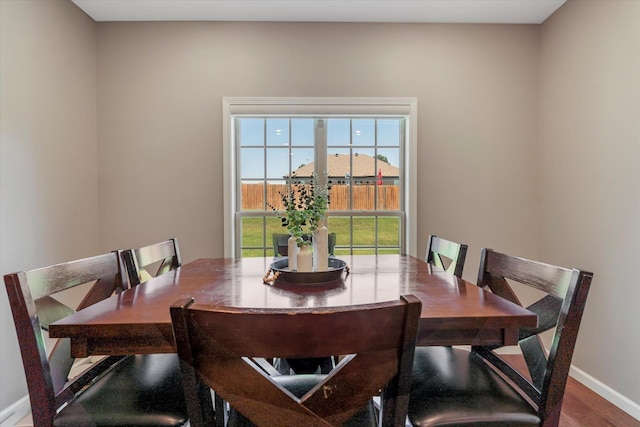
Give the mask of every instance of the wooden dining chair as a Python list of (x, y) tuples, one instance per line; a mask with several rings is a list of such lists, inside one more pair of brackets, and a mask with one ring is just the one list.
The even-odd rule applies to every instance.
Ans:
[(288, 256), (288, 240), (290, 236), (289, 234), (281, 233), (272, 233), (272, 241), (274, 254), (274, 258)]
[[(411, 294), (397, 301), (349, 307), (289, 309), (248, 309), (210, 306), (189, 300), (177, 302), (170, 308), (176, 344), (180, 358), (191, 425), (197, 427), (210, 424), (213, 417), (210, 394), (200, 393), (197, 384), (201, 381), (218, 393), (237, 411), (257, 426), (313, 426), (378, 425), (373, 415), (367, 419), (365, 409), (371, 407), (371, 398), (382, 390), (381, 426), (404, 426), (412, 357), (422, 303)], [(256, 356), (260, 360), (281, 357), (324, 357), (334, 354), (348, 355), (327, 375), (271, 375), (250, 359)]]
[(427, 242), (427, 247), (425, 257), (425, 262), (439, 268), (449, 272), (460, 278), (462, 277), (466, 254), (468, 246), (441, 238), (434, 235), (430, 235)]
[[(579, 270), (563, 268), (483, 249), (478, 280), (478, 286), (522, 306), (509, 282), (516, 282), (536, 290), (535, 294), (542, 294), (541, 299), (527, 307), (538, 315), (538, 327), (529, 329), (521, 329), (519, 333), (519, 346), (526, 362), (526, 372), (520, 373), (512, 360), (499, 355), (494, 347), (472, 346), (471, 351), (449, 347), (418, 348), (415, 353), (409, 409), (409, 418), (414, 426), (474, 426), (497, 425), (522, 426), (558, 426), (564, 393), (576, 339), (593, 274)], [(545, 350), (540, 334), (551, 329), (555, 330), (550, 345)]]
[(121, 251), (121, 256), (127, 271), (129, 287), (133, 287), (145, 282), (154, 277), (176, 269), (181, 265), (181, 258), (177, 239), (173, 238), (165, 241), (134, 249), (130, 249)]
[(85, 365), (89, 368), (75, 376), (69, 376), (74, 360), (70, 353), (70, 342), (68, 338), (56, 340), (49, 338), (47, 333), (49, 324), (122, 291), (124, 287), (124, 276), (118, 254), (113, 252), (92, 257), (31, 270), (8, 274), (4, 278), (19, 343), (30, 399), (34, 426), (173, 426), (184, 425), (188, 421), (180, 374), (179, 364), (162, 354), (147, 359), (131, 356), (110, 356)]
[[(149, 245), (136, 249), (129, 249), (120, 251), (120, 256), (127, 271), (128, 281), (130, 288), (144, 283), (154, 277), (174, 270), (181, 266), (181, 259), (178, 242), (177, 238), (172, 238), (165, 241)], [(222, 420), (225, 419), (225, 405), (219, 395), (215, 395), (215, 407), (220, 411), (218, 419)], [(179, 365), (177, 354), (171, 354), (163, 357), (174, 359), (172, 364)], [(158, 357), (155, 355), (140, 355), (139, 357), (145, 358), (150, 357)], [(219, 427), (224, 424), (218, 424)]]

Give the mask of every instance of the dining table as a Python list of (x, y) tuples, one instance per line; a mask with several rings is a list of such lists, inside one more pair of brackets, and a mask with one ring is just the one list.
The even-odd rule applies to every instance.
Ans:
[(363, 305), (398, 299), (402, 295), (413, 294), (423, 302), (416, 345), (517, 345), (519, 328), (536, 327), (538, 320), (536, 314), (449, 273), (432, 266), (421, 259), (410, 255), (349, 255), (338, 257), (348, 265), (337, 279), (327, 283), (316, 284), (292, 283), (264, 280), (272, 267), (273, 258), (206, 258), (198, 259), (74, 313), (49, 325), (49, 336), (53, 338), (70, 338), (72, 356), (169, 353), (176, 352), (169, 307), (173, 304), (186, 298), (194, 298), (196, 302), (221, 307), (232, 307), (249, 310), (271, 308), (295, 310), (313, 310), (317, 308)]

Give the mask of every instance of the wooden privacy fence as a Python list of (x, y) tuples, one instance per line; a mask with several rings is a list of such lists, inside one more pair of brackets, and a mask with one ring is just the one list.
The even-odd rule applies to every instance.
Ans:
[[(398, 210), (400, 203), (399, 187), (395, 185), (382, 185), (365, 184), (352, 186), (353, 196), (353, 210), (375, 210), (375, 195), (377, 190), (378, 198), (377, 210)], [(265, 204), (264, 183), (252, 184), (242, 183), (242, 210), (270, 210)], [(330, 210), (349, 210), (349, 191), (350, 185), (332, 185), (330, 192)], [(266, 193), (266, 202), (277, 209), (283, 209), (282, 198), (281, 194), (288, 192), (288, 186), (284, 184), (267, 184)]]

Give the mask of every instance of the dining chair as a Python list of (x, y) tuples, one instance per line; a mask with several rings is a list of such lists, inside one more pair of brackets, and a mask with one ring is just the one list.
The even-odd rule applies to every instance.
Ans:
[[(410, 294), (395, 301), (367, 305), (324, 308), (276, 309), (248, 309), (200, 304), (191, 299), (176, 302), (170, 310), (178, 354), (180, 358), (191, 426), (198, 427), (212, 422), (211, 395), (199, 393), (197, 385), (200, 380), (218, 393), (241, 415), (257, 426), (355, 426), (378, 425), (371, 401), (382, 389), (381, 426), (404, 426), (412, 360), (421, 306), (420, 300)], [(334, 354), (346, 355), (328, 375), (272, 375), (252, 361), (254, 356), (260, 360), (279, 357), (323, 357)], [(230, 416), (229, 425), (234, 427), (234, 419)]]
[(288, 256), (288, 240), (290, 236), (289, 234), (281, 233), (272, 233), (272, 240), (274, 257), (281, 257)]
[(154, 277), (176, 269), (181, 265), (181, 258), (177, 238), (172, 238), (165, 241), (149, 245), (135, 249), (129, 249), (121, 251), (121, 256), (127, 271), (129, 287), (133, 287), (145, 282)]
[[(478, 286), (522, 306), (514, 289), (527, 290), (523, 287), (511, 288), (510, 281), (532, 288), (527, 294), (530, 300), (535, 293), (541, 299), (526, 307), (538, 315), (538, 327), (519, 330), (519, 346), (527, 366), (518, 370), (517, 364), (507, 357), (501, 357), (496, 351), (498, 347), (473, 346), (470, 351), (453, 347), (419, 347), (415, 352), (408, 417), (414, 426), (474, 426), (497, 425), (522, 426), (558, 426), (564, 393), (575, 343), (593, 274), (575, 269), (569, 269), (499, 253), (489, 249), (482, 249)], [(553, 329), (552, 339), (546, 349), (541, 334)]]
[(466, 254), (468, 246), (441, 238), (434, 235), (430, 235), (427, 242), (427, 247), (425, 257), (425, 262), (439, 268), (449, 272), (460, 278), (462, 277)]
[[(181, 266), (181, 259), (178, 242), (177, 238), (172, 238), (165, 241), (149, 245), (136, 249), (130, 249), (119, 251), (123, 263), (127, 271), (128, 281), (130, 288), (144, 283), (154, 277), (174, 270)], [(223, 421), (226, 416), (225, 404), (219, 396), (214, 395), (215, 407), (220, 411), (218, 419)], [(180, 365), (176, 353), (163, 356), (174, 360), (172, 364)], [(158, 357), (155, 355), (139, 355), (143, 358), (150, 357)], [(224, 424), (218, 424), (219, 427)]]
[(117, 252), (105, 254), (41, 268), (4, 275), (4, 280), (18, 338), (30, 399), (34, 426), (149, 426), (179, 426), (188, 422), (179, 366), (164, 355), (155, 355), (144, 360), (136, 356), (107, 356), (86, 364), (88, 369), (75, 375), (70, 375), (74, 360), (70, 352), (70, 342), (68, 338), (56, 340), (48, 337), (49, 324), (122, 291), (125, 283), (123, 271)]

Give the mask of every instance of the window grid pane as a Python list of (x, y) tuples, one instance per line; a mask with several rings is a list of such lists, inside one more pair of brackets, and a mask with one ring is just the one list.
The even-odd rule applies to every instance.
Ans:
[[(401, 146), (404, 118), (328, 118), (236, 117), (239, 182), (241, 189), (238, 199), (240, 222), (240, 256), (273, 256), (272, 234), (288, 232), (274, 214), (274, 209), (281, 209), (281, 196), (286, 190), (292, 173), (303, 179), (309, 177), (317, 166), (313, 155), (316, 150), (327, 159), (326, 172), (332, 190), (327, 223), (330, 232), (336, 232), (336, 255), (363, 253), (400, 253), (403, 210), (401, 196)], [(316, 132), (319, 122), (326, 123), (326, 134)], [(399, 215), (388, 216), (390, 211), (396, 211)], [(313, 141), (318, 134), (320, 140)]]

